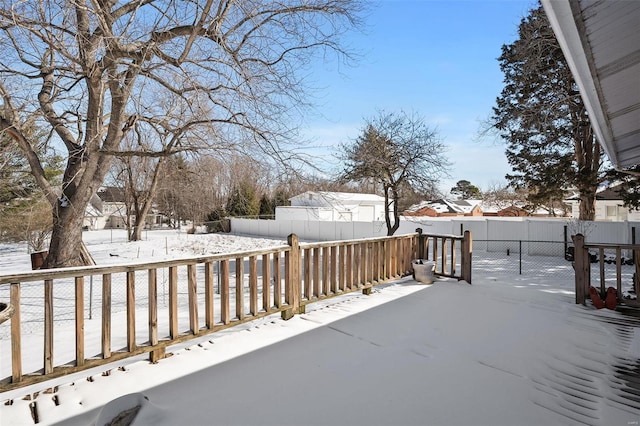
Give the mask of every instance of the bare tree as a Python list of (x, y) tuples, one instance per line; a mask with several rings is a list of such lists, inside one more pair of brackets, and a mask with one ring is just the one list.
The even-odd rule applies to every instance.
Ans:
[(482, 193), (482, 197), (484, 202), (495, 205), (500, 210), (513, 206), (524, 207), (527, 203), (527, 192), (521, 189), (517, 190), (513, 188), (506, 182), (491, 181)]
[(342, 179), (354, 181), (365, 179), (373, 179), (381, 185), (385, 199), (385, 218), (388, 235), (393, 235), (399, 226), (399, 204), (403, 188), (409, 186), (419, 192), (428, 192), (434, 190), (440, 177), (447, 174), (448, 161), (444, 153), (447, 149), (438, 138), (436, 132), (428, 127), (423, 118), (413, 115), (380, 112), (375, 118), (368, 120), (361, 135), (352, 144), (342, 146), (345, 165)]
[[(257, 0), (188, 2), (148, 0), (86, 2), (37, 0), (26, 2), (2, 0), (0, 8), (0, 43), (3, 53), (0, 63), (0, 131), (10, 135), (20, 147), (38, 184), (53, 207), (53, 230), (46, 268), (84, 264), (81, 254), (83, 215), (89, 200), (103, 182), (114, 156), (142, 156), (159, 157), (185, 151), (197, 151), (210, 146), (210, 135), (215, 134), (215, 142), (228, 141), (251, 146), (254, 151), (278, 157), (291, 130), (288, 126), (291, 112), (307, 103), (301, 76), (309, 57), (317, 51), (344, 53), (339, 44), (341, 34), (355, 25), (360, 7), (356, 0), (294, 0), (286, 2)], [(67, 162), (61, 188), (51, 185), (45, 177), (41, 159), (30, 142), (28, 128), (34, 122), (50, 130), (50, 143), (62, 145), (67, 154)], [(122, 139), (139, 122), (164, 126), (174, 134), (183, 133), (172, 146), (133, 147), (130, 151), (122, 148)]]

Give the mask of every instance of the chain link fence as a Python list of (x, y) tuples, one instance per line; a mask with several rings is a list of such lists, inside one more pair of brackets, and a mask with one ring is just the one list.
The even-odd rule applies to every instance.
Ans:
[[(505, 240), (473, 240), (473, 266), (474, 272), (504, 274), (511, 275), (520, 279), (529, 277), (557, 282), (561, 281), (566, 283), (567, 288), (573, 288), (575, 284), (575, 275), (573, 267), (573, 246), (571, 242), (552, 241)], [(591, 274), (592, 286), (617, 287), (616, 268), (616, 250), (612, 249), (590, 250)], [(621, 250), (621, 283), (624, 297), (635, 298), (633, 291), (633, 276), (635, 272), (635, 265), (632, 251)], [(600, 258), (604, 259), (601, 270)]]

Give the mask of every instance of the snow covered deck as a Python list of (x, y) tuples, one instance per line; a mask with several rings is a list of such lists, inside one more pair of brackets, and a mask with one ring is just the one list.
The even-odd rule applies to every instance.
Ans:
[[(328, 301), (286, 322), (277, 317), (259, 320), (249, 327), (201, 342), (153, 365), (142, 361), (111, 372), (110, 376), (93, 375), (90, 382), (83, 377), (56, 389), (57, 406), (51, 400), (51, 395), (39, 395), (41, 420), (46, 424), (91, 425), (102, 414), (102, 419), (138, 403), (142, 405), (134, 424), (144, 425), (209, 424), (243, 425), (334, 424), (364, 425), (467, 424), (479, 425), (632, 424), (640, 419), (639, 388), (635, 371), (640, 350), (639, 321), (610, 310), (598, 311), (574, 303), (569, 283), (537, 282), (516, 282), (485, 273), (476, 275), (476, 286), (454, 281), (440, 281), (430, 286), (419, 285), (407, 278), (379, 287), (372, 296), (348, 295)], [(13, 405), (0, 407), (0, 417), (12, 424), (29, 424), (28, 401), (14, 400)], [(122, 395), (128, 395), (116, 405), (105, 405)]]

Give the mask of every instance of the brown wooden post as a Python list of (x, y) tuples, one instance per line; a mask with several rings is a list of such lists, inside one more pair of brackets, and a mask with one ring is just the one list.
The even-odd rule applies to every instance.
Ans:
[(311, 255), (312, 249), (307, 248), (304, 251), (304, 297), (308, 300), (312, 299), (312, 295), (311, 268)]
[(148, 269), (148, 296), (149, 304), (148, 309), (149, 341), (150, 345), (156, 345), (158, 341), (157, 303), (157, 269)]
[(318, 246), (313, 249), (313, 296), (317, 298), (321, 295), (321, 291), (320, 264), (321, 250)]
[(432, 259), (437, 269), (438, 247), (438, 237), (434, 236), (433, 237), (433, 259)]
[(604, 248), (600, 247), (598, 251), (599, 253), (599, 263), (600, 279), (600, 283), (601, 295), (605, 295), (606, 288), (605, 279), (605, 273), (604, 252)]
[(418, 235), (417, 236), (417, 258), (420, 259), (424, 259), (424, 237), (422, 228), (417, 228), (416, 231)]
[(353, 244), (353, 255), (354, 259), (352, 271), (353, 279), (353, 284), (356, 288), (361, 286), (362, 280), (360, 274), (361, 252), (359, 244)]
[(462, 267), (462, 279), (471, 285), (472, 281), (472, 235), (470, 231), (466, 230), (463, 235), (461, 269)]
[(126, 299), (127, 327), (127, 349), (130, 353), (136, 349), (136, 340), (135, 342), (136, 335), (135, 312), (135, 271), (128, 271), (126, 274), (126, 284), (127, 288)]
[(353, 285), (353, 244), (348, 244), (344, 247), (346, 251), (346, 267), (345, 271), (346, 277), (346, 288), (350, 290), (352, 289)]
[(454, 277), (456, 276), (456, 268), (457, 264), (456, 251), (456, 244), (458, 240), (456, 238), (452, 238), (451, 241), (450, 255), (451, 257), (451, 276)]
[(574, 261), (575, 283), (576, 304), (585, 304), (586, 300), (587, 290), (589, 286), (589, 257), (587, 249), (584, 246), (584, 236), (580, 234), (572, 236), (574, 244)]
[(235, 289), (236, 309), (236, 318), (243, 321), (244, 317), (244, 259), (239, 257), (235, 259), (236, 271)]
[[(158, 304), (157, 295), (157, 269), (148, 269), (148, 295), (149, 303), (148, 312), (149, 316), (148, 320), (149, 328), (149, 343), (152, 347), (158, 344), (158, 315), (157, 302)], [(165, 348), (163, 347), (150, 351), (149, 356), (149, 361), (152, 363), (156, 363), (161, 359), (165, 357)]]
[(179, 333), (178, 328), (178, 303), (177, 299), (178, 295), (177, 287), (178, 283), (178, 270), (177, 266), (169, 266), (169, 330), (170, 338), (173, 339), (177, 338)]
[(339, 285), (338, 287), (341, 292), (345, 291), (346, 278), (345, 274), (346, 268), (345, 260), (346, 262), (346, 253), (347, 245), (341, 245), (339, 248), (338, 270), (339, 274)]
[(226, 259), (220, 261), (220, 273), (221, 287), (220, 291), (221, 307), (221, 322), (224, 324), (228, 324), (230, 321), (230, 311), (229, 278), (230, 274), (229, 267), (229, 261)]
[(258, 288), (257, 281), (258, 283), (257, 274), (257, 256), (249, 256), (249, 279), (250, 301), (250, 314), (255, 316), (258, 311)]
[(322, 284), (323, 294), (327, 297), (330, 293), (330, 286), (329, 269), (330, 247), (322, 247)]
[(14, 307), (14, 312), (11, 318), (11, 345), (12, 379), (12, 383), (16, 383), (22, 381), (22, 368), (21, 345), (21, 338), (20, 287), (20, 283), (11, 283), (10, 288), (10, 304)]
[(285, 320), (291, 319), (296, 314), (300, 312), (300, 290), (301, 285), (300, 278), (300, 255), (299, 240), (297, 234), (290, 234), (287, 239), (290, 250), (285, 253), (286, 266), (287, 266), (285, 283), (287, 291), (288, 297), (286, 301), (290, 308), (282, 312), (282, 318)]
[(213, 262), (206, 262), (205, 265), (205, 322), (207, 329), (212, 329), (214, 325), (214, 273)]
[(276, 308), (280, 308), (282, 304), (281, 275), (281, 270), (280, 266), (281, 262), (281, 255), (279, 251), (273, 255), (273, 264), (274, 286), (274, 304)]
[(197, 297), (197, 288), (196, 267), (195, 263), (187, 265), (188, 287), (189, 320), (190, 330), (194, 335), (199, 334), (198, 304)]
[(338, 274), (337, 267), (338, 247), (334, 245), (330, 249), (330, 288), (332, 293), (335, 294), (337, 293), (338, 283)]
[(84, 277), (75, 277), (75, 326), (76, 366), (81, 366), (85, 363), (84, 316)]
[(373, 279), (378, 283), (382, 282), (380, 270), (380, 261), (382, 258), (380, 254), (383, 250), (380, 250), (380, 241), (373, 242), (373, 262), (374, 266), (373, 273)]
[(443, 236), (442, 240), (441, 251), (441, 272), (444, 274), (448, 274), (447, 269), (448, 268), (447, 261), (447, 238)]
[(157, 269), (149, 269), (148, 272), (148, 311), (149, 341), (150, 345), (154, 345), (158, 343), (157, 326)]
[(105, 359), (111, 357), (111, 278), (112, 278), (111, 274), (102, 274), (102, 334), (101, 338), (102, 352), (102, 357)]
[(369, 265), (370, 265), (368, 274), (371, 284), (375, 283), (377, 279), (376, 275), (377, 265), (377, 244), (374, 242), (368, 244), (369, 246)]
[(369, 280), (368, 273), (367, 275), (369, 261), (371, 261), (368, 255), (368, 245), (366, 242), (360, 244), (361, 256), (361, 281), (363, 285), (367, 284)]
[(264, 254), (262, 257), (262, 281), (263, 303), (263, 309), (268, 313), (271, 309), (271, 262), (271, 254)]
[(53, 280), (45, 280), (44, 285), (44, 374), (50, 374), (53, 370), (53, 341), (54, 343), (53, 334)]

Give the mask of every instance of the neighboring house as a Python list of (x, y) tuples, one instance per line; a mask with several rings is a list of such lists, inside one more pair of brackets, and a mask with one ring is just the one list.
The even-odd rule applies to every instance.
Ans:
[[(602, 187), (598, 189), (596, 193), (595, 210), (595, 220), (600, 221), (640, 221), (640, 211), (635, 209), (631, 209), (624, 207), (624, 203), (619, 193), (620, 184), (613, 184), (611, 185)], [(576, 194), (564, 201), (571, 206), (571, 218), (579, 218), (579, 205), (580, 203), (579, 196)]]
[(491, 217), (522, 217), (529, 216), (529, 213), (521, 206), (514, 204), (511, 205), (490, 203), (482, 202), (484, 203), (479, 204), (484, 216)]
[(418, 216), (441, 217), (464, 216), (482, 216), (483, 214), (479, 204), (479, 200), (454, 200), (438, 199), (440, 200), (426, 201), (412, 206), (403, 212), (403, 216)]
[(361, 221), (368, 222), (384, 220), (385, 204), (384, 197), (372, 194), (349, 193), (337, 192), (309, 191), (290, 198), (291, 206), (276, 206), (276, 220), (312, 220), (335, 221)]
[[(114, 187), (101, 187), (91, 200), (85, 211), (85, 215), (83, 223), (83, 228), (87, 230), (112, 229), (121, 229), (126, 228), (126, 214), (125, 193), (122, 188)], [(152, 207), (145, 219), (145, 227), (157, 227), (162, 225), (165, 216)]]
[(105, 219), (105, 229), (126, 228), (126, 223), (125, 219), (126, 215), (125, 194), (124, 190), (122, 188), (114, 187), (101, 187), (97, 193), (102, 202), (102, 212)]
[[(488, 203), (481, 200), (454, 200), (438, 199), (440, 200), (426, 201), (412, 206), (403, 212), (404, 216), (452, 217), (465, 216), (513, 217), (535, 216), (536, 217), (550, 217), (549, 211), (541, 208), (532, 213), (528, 212), (524, 207), (514, 204), (511, 205)], [(556, 216), (563, 216), (564, 212), (560, 211), (556, 211)]]
[(106, 226), (106, 219), (103, 213), (103, 205), (102, 200), (98, 196), (94, 194), (85, 210), (85, 214), (83, 222), (83, 229), (88, 230), (95, 230), (104, 229)]

